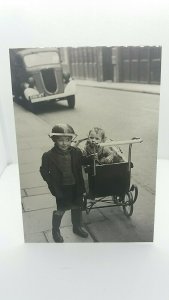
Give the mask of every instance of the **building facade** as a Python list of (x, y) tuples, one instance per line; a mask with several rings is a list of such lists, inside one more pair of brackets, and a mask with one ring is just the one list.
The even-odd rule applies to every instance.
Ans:
[(72, 77), (76, 79), (90, 80), (101, 81), (124, 82), (142, 83), (153, 84), (160, 84), (161, 70), (161, 47), (157, 46), (137, 46), (139, 47), (131, 46), (124, 47), (83, 47), (75, 48), (71, 47), (65, 48), (60, 48), (60, 52), (63, 66), (65, 70), (70, 72)]

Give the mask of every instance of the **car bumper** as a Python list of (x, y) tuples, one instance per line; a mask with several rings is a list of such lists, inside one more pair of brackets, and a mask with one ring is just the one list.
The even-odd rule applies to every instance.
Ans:
[(56, 94), (48, 96), (40, 97), (29, 97), (32, 104), (33, 103), (45, 102), (49, 102), (53, 100), (54, 100), (58, 101), (63, 100), (70, 96), (74, 96), (76, 94), (64, 93), (59, 93), (61, 94)]

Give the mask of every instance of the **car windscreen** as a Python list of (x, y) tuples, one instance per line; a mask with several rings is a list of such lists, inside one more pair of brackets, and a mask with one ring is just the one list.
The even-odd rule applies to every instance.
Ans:
[(29, 67), (34, 67), (42, 65), (57, 64), (60, 62), (58, 53), (56, 52), (37, 52), (39, 53), (34, 53), (24, 56), (24, 61), (26, 66)]

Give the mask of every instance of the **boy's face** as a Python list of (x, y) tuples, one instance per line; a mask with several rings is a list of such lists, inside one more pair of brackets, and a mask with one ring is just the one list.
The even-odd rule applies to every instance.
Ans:
[(100, 134), (96, 133), (95, 131), (91, 131), (89, 135), (88, 139), (90, 143), (90, 144), (94, 146), (96, 144), (98, 144), (102, 142), (102, 138)]
[(67, 151), (71, 145), (72, 139), (72, 137), (68, 136), (60, 136), (56, 138), (55, 142), (60, 150), (65, 151)]

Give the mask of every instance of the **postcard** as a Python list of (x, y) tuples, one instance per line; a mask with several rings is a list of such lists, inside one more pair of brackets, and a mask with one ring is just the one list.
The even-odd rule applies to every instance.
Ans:
[(160, 92), (161, 60), (161, 46), (107, 46), (59, 47), (50, 48), (23, 48), (9, 49), (13, 101), (16, 129), (21, 195), (21, 205), (23, 220), (25, 243), (58, 243), (133, 242), (153, 242), (156, 181), (158, 127)]

